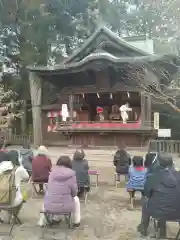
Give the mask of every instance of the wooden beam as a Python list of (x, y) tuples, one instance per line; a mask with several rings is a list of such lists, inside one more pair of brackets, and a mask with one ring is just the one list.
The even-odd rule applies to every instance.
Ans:
[(69, 118), (70, 122), (73, 122), (73, 102), (74, 98), (72, 94), (70, 94), (69, 97)]

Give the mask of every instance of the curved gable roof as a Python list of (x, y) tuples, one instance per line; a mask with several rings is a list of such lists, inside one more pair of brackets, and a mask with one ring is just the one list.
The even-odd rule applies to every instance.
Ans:
[(94, 40), (98, 39), (98, 37), (102, 34), (106, 35), (106, 36), (118, 45), (127, 49), (130, 51), (134, 52), (134, 55), (136, 56), (135, 52), (136, 54), (137, 52), (137, 56), (145, 56), (150, 55), (150, 54), (140, 49), (133, 46), (118, 36), (113, 32), (106, 27), (104, 26), (98, 29), (95, 32), (92, 36), (87, 39), (81, 47), (76, 50), (75, 51), (74, 53), (67, 58), (65, 59), (64, 63), (67, 64), (73, 62), (76, 57), (78, 57), (79, 54), (80, 56), (82, 52), (91, 45)]

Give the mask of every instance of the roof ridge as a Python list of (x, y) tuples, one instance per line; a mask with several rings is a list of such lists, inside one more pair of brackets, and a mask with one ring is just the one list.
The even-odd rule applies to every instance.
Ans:
[(122, 38), (120, 37), (115, 33), (105, 26), (99, 26), (95, 32), (87, 39), (85, 41), (82, 45), (82, 46), (78, 48), (66, 59), (65, 60), (63, 63), (68, 63), (82, 51), (98, 36), (101, 32), (103, 32), (118, 43), (120, 44), (124, 44), (124, 46), (131, 48), (131, 49), (140, 53), (146, 56), (150, 54), (138, 48), (133, 46)]

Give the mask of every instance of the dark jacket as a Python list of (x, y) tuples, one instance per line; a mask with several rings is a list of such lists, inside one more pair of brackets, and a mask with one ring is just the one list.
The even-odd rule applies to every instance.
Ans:
[(72, 169), (76, 172), (76, 176), (77, 182), (79, 188), (82, 187), (86, 186), (89, 187), (90, 185), (90, 181), (88, 171), (89, 170), (88, 161), (84, 159), (82, 160), (73, 160), (72, 163)]
[(8, 161), (9, 160), (8, 157), (8, 153), (3, 151), (0, 151), (0, 163), (4, 161)]
[(124, 150), (118, 150), (115, 154), (113, 163), (116, 168), (116, 172), (120, 174), (128, 174), (129, 168), (129, 167), (131, 164), (131, 158), (129, 154)]
[[(158, 157), (158, 153), (155, 159), (156, 160), (152, 162), (151, 166), (146, 169), (148, 169), (147, 176), (148, 176), (154, 173), (154, 172), (159, 170), (162, 169), (159, 163)], [(172, 169), (176, 169), (175, 168), (173, 163)], [(145, 166), (147, 165), (145, 164), (144, 164)]]
[(32, 180), (35, 182), (47, 182), (49, 177), (50, 172), (52, 167), (51, 161), (47, 156), (43, 155), (38, 155), (32, 159)]
[(22, 164), (24, 167), (28, 172), (32, 172), (32, 165), (33, 151), (29, 149), (21, 149), (20, 152), (20, 156), (22, 159)]
[(153, 173), (149, 175), (145, 184), (144, 189), (144, 193), (145, 195), (148, 199), (147, 208), (151, 216), (157, 218), (164, 220), (171, 220), (180, 219), (180, 206), (179, 202), (180, 196), (180, 173), (174, 170), (173, 168), (169, 169), (165, 169), (160, 166), (159, 167), (155, 169)]
[(158, 158), (159, 154), (156, 152), (148, 152), (145, 156), (144, 166), (148, 169), (150, 169), (154, 164)]

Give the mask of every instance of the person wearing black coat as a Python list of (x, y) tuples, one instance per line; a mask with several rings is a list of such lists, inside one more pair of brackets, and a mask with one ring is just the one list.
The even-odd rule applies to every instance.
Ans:
[(116, 180), (120, 181), (120, 175), (128, 175), (129, 167), (131, 164), (131, 158), (130, 156), (125, 149), (121, 149), (119, 148), (116, 152), (114, 156), (114, 158), (113, 163), (116, 168), (116, 172), (118, 176), (118, 179)]
[(173, 166), (173, 162), (172, 157), (164, 154), (159, 154), (158, 159), (158, 164), (148, 176), (144, 188), (144, 196), (147, 198), (144, 201), (142, 208), (142, 216), (141, 223), (138, 227), (138, 230), (142, 235), (147, 236), (147, 231), (149, 224), (150, 217), (152, 217), (159, 220), (160, 233), (160, 237), (166, 237), (166, 221), (171, 220), (175, 220), (180, 219), (180, 207), (179, 203), (180, 199), (180, 173), (176, 171)]
[(72, 169), (76, 172), (76, 176), (78, 188), (78, 197), (82, 197), (85, 191), (88, 192), (90, 189), (90, 180), (88, 172), (89, 168), (88, 162), (84, 157), (85, 155), (83, 150), (81, 149), (80, 151), (76, 151), (73, 158), (72, 165)]
[(145, 156), (144, 162), (144, 166), (149, 170), (150, 173), (152, 171), (154, 167), (157, 163), (157, 161), (159, 154), (158, 152), (148, 152)]

